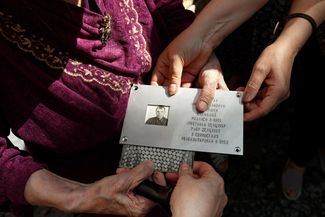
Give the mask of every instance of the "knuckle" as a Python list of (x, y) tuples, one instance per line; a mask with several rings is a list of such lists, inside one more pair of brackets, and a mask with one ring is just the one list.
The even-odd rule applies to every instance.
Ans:
[(290, 89), (285, 86), (283, 86), (280, 91), (281, 94), (279, 94), (279, 98), (280, 102), (281, 102), (289, 98), (290, 94)]
[(176, 80), (180, 79), (180, 75), (176, 73), (172, 73), (174, 74), (171, 74), (170, 79), (172, 80)]
[(125, 184), (129, 182), (129, 180), (127, 179), (117, 179), (112, 185), (112, 189), (115, 189), (113, 190), (118, 191), (125, 188)]
[(266, 67), (262, 64), (257, 64), (253, 67), (255, 68), (253, 69), (255, 73), (260, 74), (264, 74), (262, 75), (266, 74)]
[(207, 88), (209, 89), (202, 89), (202, 94), (201, 92), (200, 100), (201, 100), (209, 104), (212, 103), (210, 102), (214, 99), (214, 95), (215, 91), (214, 89)]
[(227, 205), (227, 204), (229, 200), (227, 195), (225, 193), (224, 196), (224, 205), (223, 203), (224, 207)]
[(267, 109), (261, 109), (260, 113), (260, 117), (263, 117), (267, 115), (271, 112), (271, 110), (275, 109), (274, 108), (271, 108)]
[(259, 88), (259, 86), (257, 82), (253, 80), (250, 80), (247, 85), (247, 89), (248, 88), (255, 90), (258, 90)]
[(283, 100), (285, 100), (289, 98), (290, 96), (290, 89), (287, 89), (285, 92)]

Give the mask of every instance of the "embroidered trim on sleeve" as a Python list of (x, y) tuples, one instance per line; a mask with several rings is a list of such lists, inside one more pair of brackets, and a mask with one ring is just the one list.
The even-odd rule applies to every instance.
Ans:
[(95, 82), (112, 90), (124, 94), (128, 93), (133, 83), (133, 78), (117, 75), (92, 65), (83, 63), (77, 60), (71, 60), (69, 57), (69, 52), (59, 51), (46, 42), (43, 38), (30, 33), (19, 24), (15, 23), (12, 16), (4, 13), (0, 11), (0, 33), (5, 39), (17, 45), (19, 49), (27, 53), (31, 53), (36, 59), (44, 63), (51, 68), (57, 70), (62, 70), (65, 74), (82, 79), (84, 82), (89, 83)]

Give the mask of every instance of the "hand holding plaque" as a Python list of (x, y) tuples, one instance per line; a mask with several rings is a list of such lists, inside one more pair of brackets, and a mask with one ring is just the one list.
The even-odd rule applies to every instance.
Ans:
[(203, 113), (198, 113), (195, 107), (195, 103), (201, 89), (189, 88), (180, 88), (176, 95), (169, 96), (165, 87), (159, 86), (133, 85), (130, 95), (127, 110), (121, 135), (120, 142), (123, 146), (120, 162), (120, 167), (132, 168), (145, 160), (150, 160), (154, 162), (155, 170), (163, 172), (177, 172), (181, 163), (186, 163), (192, 166), (195, 151), (230, 154), (243, 155), (243, 106), (241, 102), (242, 93), (234, 91), (217, 91), (215, 98), (209, 109)]

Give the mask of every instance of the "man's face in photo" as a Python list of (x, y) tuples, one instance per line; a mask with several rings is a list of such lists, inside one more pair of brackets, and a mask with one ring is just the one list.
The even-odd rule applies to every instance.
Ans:
[(156, 116), (160, 119), (162, 119), (164, 116), (165, 112), (165, 108), (163, 107), (157, 107), (156, 112)]

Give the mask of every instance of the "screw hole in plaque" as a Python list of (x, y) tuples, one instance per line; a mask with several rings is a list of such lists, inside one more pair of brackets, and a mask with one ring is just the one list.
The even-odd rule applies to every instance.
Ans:
[(123, 136), (125, 137), (122, 137), (121, 141), (123, 142), (127, 142), (128, 139), (127, 136)]
[(241, 153), (241, 148), (239, 147), (235, 147), (235, 152), (239, 153), (240, 151)]

